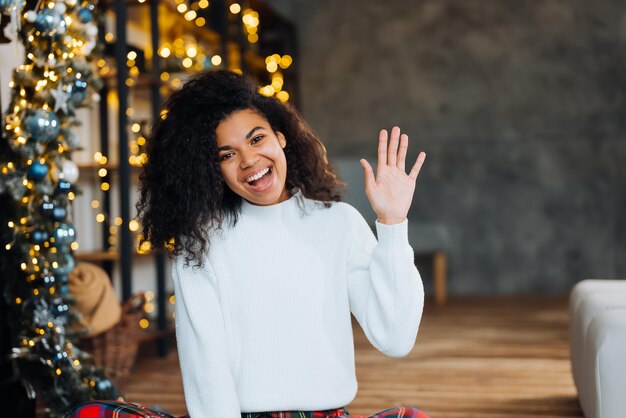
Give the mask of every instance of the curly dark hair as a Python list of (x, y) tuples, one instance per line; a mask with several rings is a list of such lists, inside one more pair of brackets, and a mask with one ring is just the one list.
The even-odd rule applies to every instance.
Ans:
[(183, 253), (187, 263), (194, 261), (198, 266), (203, 264), (202, 256), (209, 248), (208, 225), (220, 229), (226, 217), (236, 223), (243, 199), (229, 189), (221, 175), (215, 131), (218, 125), (233, 113), (242, 110), (254, 110), (267, 120), (274, 131), (280, 131), (287, 139), (285, 151), (287, 164), (286, 189), (299, 188), (305, 197), (324, 202), (327, 208), (332, 201), (341, 201), (340, 189), (344, 187), (327, 160), (325, 147), (295, 108), (276, 99), (260, 95), (258, 85), (248, 77), (224, 70), (212, 70), (199, 73), (188, 80), (180, 90), (172, 94), (164, 105), (161, 117), (154, 122), (146, 147), (147, 159), (140, 175), (139, 199), (136, 205), (142, 228), (142, 242), (148, 241), (155, 248), (167, 247), (175, 257)]

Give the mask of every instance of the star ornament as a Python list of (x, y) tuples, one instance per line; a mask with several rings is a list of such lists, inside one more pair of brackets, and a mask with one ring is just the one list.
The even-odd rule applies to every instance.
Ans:
[(56, 89), (51, 91), (51, 93), (54, 98), (55, 102), (54, 111), (57, 112), (60, 108), (63, 112), (68, 113), (67, 102), (69, 98), (69, 94), (63, 90), (62, 83), (59, 83)]

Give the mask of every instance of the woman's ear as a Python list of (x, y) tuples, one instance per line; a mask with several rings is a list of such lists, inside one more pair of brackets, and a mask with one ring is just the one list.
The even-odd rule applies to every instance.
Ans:
[(286, 146), (286, 139), (283, 134), (279, 131), (276, 131), (276, 134), (278, 138), (280, 146), (284, 149)]

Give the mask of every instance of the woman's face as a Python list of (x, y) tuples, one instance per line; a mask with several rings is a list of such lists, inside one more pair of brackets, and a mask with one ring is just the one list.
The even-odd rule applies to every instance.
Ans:
[(220, 169), (227, 185), (232, 191), (254, 205), (272, 205), (287, 200), (289, 196), (286, 187), (287, 164), (284, 149), (286, 145), (286, 140), (282, 133), (273, 131), (268, 121), (258, 113), (252, 110), (242, 110), (233, 113), (216, 127), (216, 139), (219, 152)]

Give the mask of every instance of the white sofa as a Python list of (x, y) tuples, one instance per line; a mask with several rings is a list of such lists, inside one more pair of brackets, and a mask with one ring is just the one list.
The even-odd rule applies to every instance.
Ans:
[(574, 287), (570, 295), (570, 339), (572, 371), (579, 396), (580, 403), (586, 418), (626, 418), (626, 280), (583, 280)]

